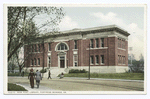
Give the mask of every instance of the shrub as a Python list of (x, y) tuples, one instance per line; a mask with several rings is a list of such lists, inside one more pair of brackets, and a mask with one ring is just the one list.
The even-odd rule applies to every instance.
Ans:
[(87, 73), (87, 71), (85, 69), (81, 70), (76, 69), (73, 69), (69, 70), (69, 73)]
[(40, 70), (41, 73), (43, 73), (47, 72), (47, 69), (44, 69)]

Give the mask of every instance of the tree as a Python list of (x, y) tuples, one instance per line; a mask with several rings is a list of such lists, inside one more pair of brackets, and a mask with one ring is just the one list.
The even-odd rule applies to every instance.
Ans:
[[(12, 57), (12, 56), (18, 54), (18, 52), (25, 43), (29, 44), (32, 41), (38, 37), (40, 32), (44, 31), (44, 27), (48, 26), (50, 31), (55, 31), (57, 30), (57, 26), (61, 21), (64, 15), (63, 8), (51, 7), (8, 7), (8, 60), (9, 62)], [(43, 23), (41, 24), (35, 24), (35, 20), (34, 19), (38, 16), (42, 14), (47, 14), (49, 17), (49, 19)]]

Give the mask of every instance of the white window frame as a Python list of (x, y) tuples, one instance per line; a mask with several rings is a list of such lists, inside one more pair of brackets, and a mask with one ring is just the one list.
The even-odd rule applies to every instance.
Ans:
[[(73, 55), (73, 64), (74, 67), (78, 67), (78, 55)], [(74, 57), (77, 56), (77, 60), (76, 62)], [(75, 66), (75, 63), (77, 63), (77, 66)]]
[[(104, 46), (104, 38), (101, 38), (101, 47), (105, 47)], [(103, 43), (103, 46), (102, 45)]]
[[(90, 65), (93, 65), (94, 63), (94, 56), (90, 56)], [(93, 64), (92, 61), (92, 57), (93, 59)]]
[[(99, 55), (96, 55), (95, 57), (95, 61), (96, 65), (99, 65)], [(98, 64), (97, 61), (97, 59), (98, 60)], [(97, 58), (98, 56), (98, 59)]]

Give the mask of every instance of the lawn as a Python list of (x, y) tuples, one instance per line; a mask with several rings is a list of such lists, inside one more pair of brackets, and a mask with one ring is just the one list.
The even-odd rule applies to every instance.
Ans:
[(9, 83), (8, 84), (8, 91), (27, 91), (25, 88), (15, 84)]
[[(20, 75), (20, 73), (8, 73), (8, 76), (18, 76), (22, 76), (22, 74)], [(30, 74), (26, 72), (25, 71), (24, 76), (28, 76)]]
[[(144, 73), (100, 73), (102, 74), (95, 73), (91, 73), (90, 76), (92, 78), (100, 78), (115, 79), (121, 79), (136, 80), (144, 80)], [(88, 78), (88, 73), (68, 73), (70, 74), (65, 74), (64, 77), (84, 77)]]

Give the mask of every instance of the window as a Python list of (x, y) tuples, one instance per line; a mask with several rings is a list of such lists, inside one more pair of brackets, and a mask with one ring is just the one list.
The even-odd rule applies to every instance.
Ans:
[(36, 65), (36, 59), (34, 59), (34, 65)]
[(99, 56), (97, 54), (95, 58), (96, 58), (96, 64), (99, 64)]
[(31, 59), (31, 65), (33, 65), (33, 59)]
[(99, 46), (99, 39), (96, 39), (96, 48), (100, 47)]
[(67, 46), (63, 43), (61, 43), (60, 45), (59, 43), (58, 50), (67, 50)]
[(74, 40), (74, 49), (77, 49), (77, 40)]
[(34, 51), (37, 52), (37, 48), (35, 44)]
[(37, 62), (38, 60), (38, 65), (40, 65), (40, 58), (38, 58), (38, 59)]
[(90, 48), (93, 48), (93, 39), (91, 39), (90, 42)]
[(122, 59), (121, 55), (118, 55), (118, 63), (121, 64), (122, 63)]
[(123, 64), (125, 64), (125, 56), (123, 56)]
[(118, 37), (118, 48), (120, 48), (120, 41)]
[(91, 56), (90, 59), (90, 64), (94, 64), (93, 56)]
[(40, 44), (38, 44), (38, 52), (40, 52)]
[(101, 47), (104, 47), (104, 38), (101, 38)]
[(51, 51), (51, 43), (49, 43), (48, 46), (48, 50)]
[(122, 44), (122, 48), (125, 49), (125, 41), (123, 39)]
[(33, 52), (33, 45), (31, 45), (31, 52)]
[(78, 61), (78, 56), (76, 55), (74, 55), (74, 66), (77, 67), (78, 63), (77, 65)]
[(48, 64), (51, 64), (51, 59), (49, 55), (48, 60)]
[(104, 64), (104, 55), (101, 55), (101, 64)]

